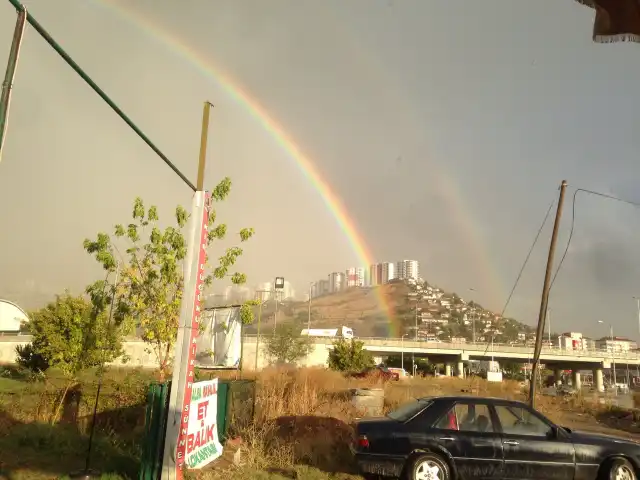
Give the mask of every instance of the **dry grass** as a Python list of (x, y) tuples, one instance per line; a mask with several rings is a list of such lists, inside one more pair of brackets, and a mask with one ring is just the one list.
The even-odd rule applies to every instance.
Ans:
[[(275, 480), (296, 478), (345, 480), (357, 478), (349, 447), (353, 436), (352, 424), (362, 413), (353, 405), (350, 390), (354, 388), (383, 388), (385, 395), (384, 410), (388, 411), (416, 398), (452, 394), (488, 396), (525, 400), (518, 382), (489, 383), (485, 381), (440, 377), (421, 377), (398, 382), (383, 383), (378, 379), (356, 379), (322, 368), (267, 368), (257, 375), (235, 372), (216, 372), (217, 378), (255, 378), (257, 387), (254, 422), (234, 432), (241, 440), (238, 447), (228, 443), (222, 456), (211, 468), (188, 475), (206, 480), (243, 480), (256, 479)], [(81, 460), (84, 442), (77, 432), (85, 430), (84, 420), (77, 422), (74, 433), (66, 429), (37, 427), (50, 418), (58, 387), (49, 381), (14, 389), (0, 390), (0, 404), (9, 415), (4, 418), (9, 424), (3, 426), (3, 418), (0, 414), (0, 451), (18, 443), (22, 449), (37, 452), (28, 463), (17, 462), (14, 456), (0, 456), (0, 479), (4, 470), (9, 470), (14, 478), (50, 478), (47, 459), (69, 459), (69, 467)], [(105, 454), (98, 464), (114, 465), (113, 459), (139, 442), (133, 438), (129, 441), (120, 431), (124, 428), (135, 436), (142, 430), (137, 420), (144, 411), (144, 391), (149, 379), (140, 372), (113, 372), (105, 383), (104, 402), (100, 404), (106, 415), (101, 421), (103, 437), (99, 450)], [(585, 429), (605, 429), (597, 420), (603, 414), (611, 417), (630, 433), (628, 412), (621, 412), (606, 404), (596, 404), (588, 395), (574, 398), (560, 398), (540, 397), (537, 404), (539, 410), (561, 425)], [(76, 416), (85, 418), (95, 389), (87, 382), (86, 395)], [(241, 466), (234, 465), (233, 456), (239, 447)], [(20, 477), (20, 472), (41, 472), (37, 475)], [(119, 413), (117, 419), (107, 412), (117, 407)], [(128, 466), (117, 471), (132, 471)], [(129, 462), (134, 456), (122, 457)], [(12, 430), (11, 436), (1, 434)]]
[[(508, 381), (492, 383), (476, 379), (472, 380), (440, 377), (420, 377), (404, 381), (372, 384), (370, 380), (348, 378), (339, 373), (320, 368), (295, 369), (269, 368), (257, 374), (256, 420), (253, 426), (239, 433), (244, 441), (241, 449), (242, 467), (231, 467), (227, 464), (214, 470), (201, 473), (207, 478), (263, 478), (267, 479), (286, 478), (360, 478), (352, 476), (355, 471), (349, 448), (352, 437), (352, 423), (361, 415), (351, 402), (350, 388), (383, 388), (385, 393), (385, 411), (389, 411), (416, 398), (451, 394), (485, 396), (524, 400), (521, 386), (518, 382)], [(536, 408), (560, 424), (570, 426), (578, 423), (579, 428), (598, 427), (596, 416), (612, 406), (593, 404), (589, 397), (577, 397), (568, 399), (540, 397)], [(255, 472), (276, 476), (256, 476)]]

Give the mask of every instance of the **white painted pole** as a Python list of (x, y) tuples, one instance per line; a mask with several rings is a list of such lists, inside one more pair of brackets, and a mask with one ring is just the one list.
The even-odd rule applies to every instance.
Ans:
[(189, 231), (188, 247), (184, 270), (184, 290), (181, 307), (180, 320), (174, 358), (172, 383), (170, 394), (163, 461), (162, 480), (181, 480), (185, 457), (186, 428), (195, 360), (195, 339), (198, 333), (198, 325), (201, 308), (204, 263), (207, 231), (209, 193), (202, 191), (198, 191), (194, 193)]

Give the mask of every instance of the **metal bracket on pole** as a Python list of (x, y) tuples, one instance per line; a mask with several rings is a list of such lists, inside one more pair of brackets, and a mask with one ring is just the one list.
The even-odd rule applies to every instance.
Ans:
[(0, 162), (2, 159), (2, 153), (7, 130), (11, 95), (17, 65), (24, 34), (27, 17), (26, 7), (22, 6), (18, 11), (18, 16), (15, 28), (4, 80), (2, 86), (2, 92), (0, 98)]

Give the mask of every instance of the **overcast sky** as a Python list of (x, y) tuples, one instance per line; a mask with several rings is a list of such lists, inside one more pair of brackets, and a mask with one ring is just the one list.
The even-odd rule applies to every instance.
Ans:
[[(466, 297), (474, 287), (473, 299), (500, 312), (544, 214), (564, 177), (570, 184), (559, 249), (562, 254), (571, 217), (571, 198), (576, 187), (590, 188), (640, 201), (639, 44), (598, 45), (591, 42), (593, 11), (572, 0), (512, 1), (424, 0), (122, 0), (27, 0), (27, 7), (63, 47), (189, 177), (195, 181), (203, 100), (214, 102), (206, 177), (209, 187), (228, 174), (234, 182), (233, 193), (219, 213), (233, 232), (250, 225), (257, 231), (239, 265), (253, 285), (281, 274), (303, 291), (309, 282), (358, 263), (355, 251), (318, 193), (275, 137), (211, 74), (165, 42), (174, 37), (255, 99), (310, 158), (345, 206), (377, 261), (419, 259), (423, 278)], [(83, 250), (82, 240), (130, 219), (132, 200), (139, 195), (167, 218), (177, 203), (189, 206), (191, 192), (43, 41), (30, 27), (24, 42), (14, 92), (8, 137), (0, 167), (0, 295), (32, 308), (66, 287), (79, 292), (101, 272)], [(615, 202), (579, 195), (573, 244), (551, 296), (552, 329), (607, 334), (597, 321), (613, 322), (615, 333), (639, 337), (634, 294), (640, 294), (640, 211)], [(551, 224), (551, 218), (506, 314), (532, 324), (536, 321)], [(4, 0), (0, 4), (0, 60), (4, 69), (15, 20), (14, 9)], [(158, 37), (107, 5), (122, 6), (164, 34)]]

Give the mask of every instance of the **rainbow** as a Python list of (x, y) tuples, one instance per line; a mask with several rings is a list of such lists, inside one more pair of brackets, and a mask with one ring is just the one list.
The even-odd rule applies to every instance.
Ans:
[[(93, 0), (96, 4), (112, 12), (135, 27), (140, 29), (218, 84), (261, 125), (293, 160), (302, 174), (320, 195), (324, 203), (345, 235), (361, 266), (367, 268), (376, 262), (365, 240), (359, 232), (354, 221), (336, 193), (324, 179), (312, 161), (269, 113), (236, 82), (208, 58), (174, 34), (153, 23), (128, 5), (121, 5), (109, 0)], [(504, 297), (504, 290), (486, 253), (482, 246), (483, 242), (465, 207), (460, 190), (450, 176), (436, 169), (441, 193), (446, 199), (458, 226), (463, 232), (473, 256), (478, 262), (477, 268), (486, 276), (486, 284), (474, 287), (495, 301), (501, 301)], [(384, 293), (382, 288), (373, 288), (377, 301), (388, 321), (389, 336), (396, 337), (401, 335), (401, 327)]]

